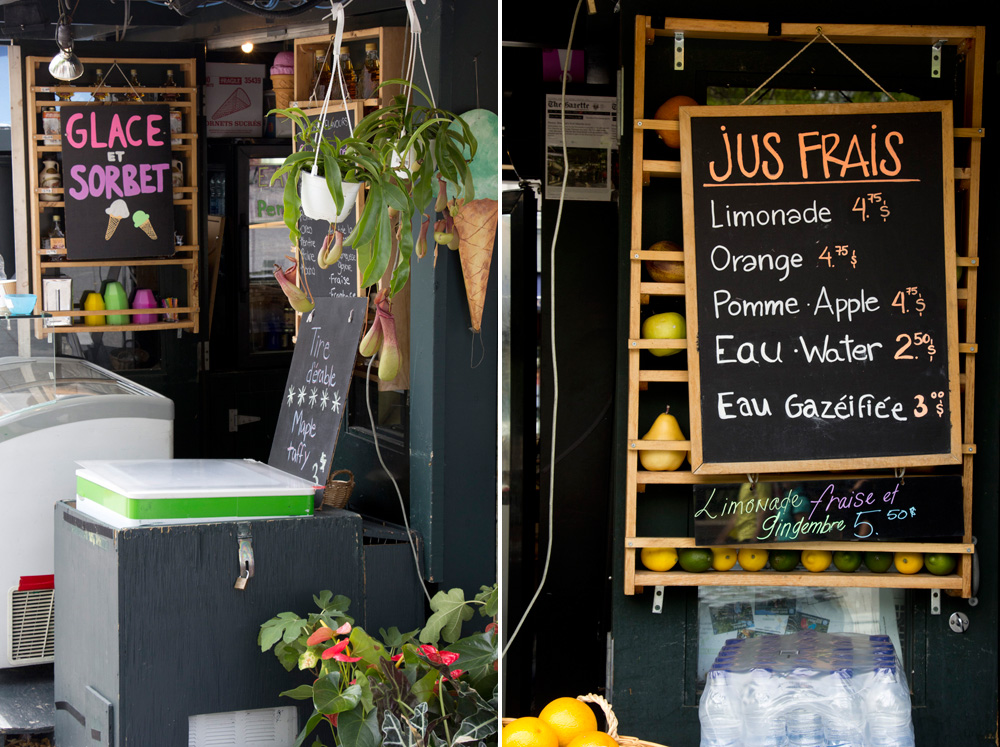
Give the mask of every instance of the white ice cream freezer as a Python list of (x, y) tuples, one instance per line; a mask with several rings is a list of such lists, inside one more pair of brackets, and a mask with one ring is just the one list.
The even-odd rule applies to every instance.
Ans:
[(72, 500), (76, 492), (76, 473), (78, 460), (171, 458), (173, 449), (173, 401), (85, 360), (55, 357), (0, 357), (0, 596), (0, 668), (52, 662), (54, 647), (53, 609), (54, 597), (53, 514), (56, 501)]

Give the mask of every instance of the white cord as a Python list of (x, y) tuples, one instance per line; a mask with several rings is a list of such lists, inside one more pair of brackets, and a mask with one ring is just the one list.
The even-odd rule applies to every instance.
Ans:
[(559, 233), (568, 175), (568, 152), (566, 143), (565, 118), (566, 85), (571, 63), (573, 36), (577, 19), (583, 0), (579, 0), (573, 16), (567, 49), (565, 68), (563, 72), (560, 104), (562, 148), (564, 168), (554, 232), (550, 248), (550, 351), (553, 374), (553, 399), (549, 471), (548, 525), (546, 555), (541, 579), (535, 592), (517, 625), (504, 647), (501, 656), (502, 661), (538, 598), (546, 581), (550, 564), (553, 540), (554, 477), (556, 460), (556, 439), (559, 392), (555, 329), (555, 251)]
[(431, 597), (424, 581), (417, 551), (412, 535), (408, 521), (407, 513), (400, 489), (394, 477), (387, 467), (382, 457), (378, 443), (377, 434), (370, 401), (370, 385), (371, 369), (375, 356), (373, 355), (369, 360), (366, 373), (366, 404), (371, 426), (372, 434), (378, 459), (383, 469), (394, 486), (399, 502), (408, 540), (411, 547), (418, 578), (423, 589), (426, 598), (430, 603)]

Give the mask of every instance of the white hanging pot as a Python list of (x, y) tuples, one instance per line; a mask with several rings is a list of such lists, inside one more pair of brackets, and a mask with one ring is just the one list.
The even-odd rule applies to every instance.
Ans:
[(346, 219), (351, 214), (355, 207), (357, 197), (361, 187), (361, 182), (342, 182), (342, 186), (344, 201), (342, 210), (338, 212), (331, 192), (324, 177), (304, 171), (301, 175), (301, 198), (302, 212), (308, 217), (315, 220), (324, 220), (332, 224), (339, 223)]

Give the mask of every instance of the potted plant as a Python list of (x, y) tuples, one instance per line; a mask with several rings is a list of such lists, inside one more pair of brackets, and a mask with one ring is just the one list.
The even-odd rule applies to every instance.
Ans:
[[(332, 140), (322, 134), (322, 118), (309, 118), (297, 107), (272, 111), (293, 120), (298, 143), (311, 149), (292, 152), (272, 177), (272, 183), (285, 175), (284, 219), (293, 241), (299, 239), (298, 222), (304, 208), (309, 216), (310, 200), (304, 197), (306, 190), (324, 185), (338, 212), (353, 203), (344, 196), (344, 185), (352, 180), (367, 186), (364, 208), (354, 230), (345, 238), (333, 222), (317, 259), (321, 269), (336, 261), (343, 246), (354, 246), (362, 272), (361, 287), (375, 285), (393, 262), (391, 280), (376, 301), (377, 317), (361, 343), (360, 350), (367, 357), (382, 349), (385, 360), (380, 360), (379, 377), (386, 381), (395, 378), (399, 363), (391, 311), (392, 297), (408, 283), (411, 255), (415, 250), (420, 258), (425, 252), (430, 209), (456, 211), (461, 203), (474, 200), (474, 186), (468, 162), (476, 152), (476, 139), (464, 120), (444, 109), (412, 103), (406, 94), (398, 94), (385, 106), (366, 115), (356, 126), (352, 137)], [(312, 303), (299, 299), (284, 280), (288, 273), (277, 267), (275, 274), (298, 311)], [(379, 86), (398, 86), (426, 97), (417, 87), (402, 79), (389, 79)], [(457, 195), (448, 203), (444, 182), (451, 182)], [(421, 214), (419, 237), (415, 243), (413, 219)]]
[(401, 634), (395, 626), (375, 637), (355, 625), (347, 613), (350, 601), (325, 590), (313, 598), (319, 610), (303, 618), (291, 612), (282, 613), (261, 625), (259, 644), (263, 652), (271, 649), (288, 672), (296, 668), (310, 674), (310, 681), (280, 695), (313, 702), (313, 712), (295, 742), (300, 745), (315, 731), (314, 745), (325, 745), (321, 738), (328, 729), (333, 743), (345, 747), (372, 747), (415, 744), (449, 746), (467, 743), (496, 744), (498, 714), (497, 641), (496, 622), (490, 622), (483, 631), (461, 638), (462, 623), (473, 618), (475, 607), (485, 617), (495, 618), (497, 611), (497, 587), (495, 583), (467, 601), (461, 588), (438, 592), (430, 602), (432, 613), (421, 630)]

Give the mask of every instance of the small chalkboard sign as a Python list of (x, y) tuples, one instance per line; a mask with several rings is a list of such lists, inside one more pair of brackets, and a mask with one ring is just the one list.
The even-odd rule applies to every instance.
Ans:
[(691, 355), (692, 468), (695, 472), (720, 473), (946, 464), (960, 462), (959, 389), (951, 101), (895, 104), (685, 108), (681, 116), (686, 261), (688, 266), (687, 326)]
[[(326, 269), (318, 267), (317, 258), (330, 227), (327, 221), (310, 219), (303, 215), (297, 223), (300, 231), (299, 248), (301, 256), (301, 267), (310, 291), (314, 298), (336, 297), (354, 297), (358, 295), (358, 264), (356, 250), (352, 247), (345, 247), (338, 261)], [(329, 111), (323, 126), (327, 137), (347, 138), (351, 132), (351, 123), (357, 120), (356, 106), (352, 105), (347, 111)], [(336, 227), (347, 237), (354, 229), (357, 218), (356, 211)], [(320, 110), (304, 110), (306, 115), (311, 121), (319, 118)]]
[(75, 260), (167, 256), (175, 253), (174, 216), (168, 105), (123, 104), (95, 107), (64, 108), (62, 148), (67, 258)]
[(324, 486), (330, 471), (330, 465), (337, 441), (367, 308), (367, 298), (315, 298), (316, 305), (313, 311), (302, 316), (268, 462), (272, 466)]
[(953, 539), (963, 536), (963, 498), (961, 476), (917, 476), (916, 477), (767, 482), (732, 484), (699, 484), (694, 486), (695, 541), (699, 545), (724, 545), (828, 540), (873, 542), (878, 541)]

